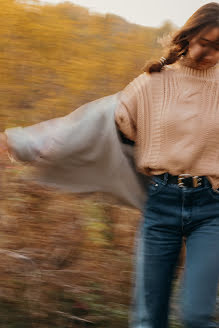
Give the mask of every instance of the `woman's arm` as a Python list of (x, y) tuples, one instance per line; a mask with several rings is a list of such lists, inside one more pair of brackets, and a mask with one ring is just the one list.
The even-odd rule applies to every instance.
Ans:
[(120, 92), (118, 105), (115, 111), (115, 120), (117, 127), (122, 135), (123, 136), (130, 140), (135, 141), (136, 137), (136, 132), (137, 110), (137, 92), (135, 91), (135, 87), (133, 81), (132, 81)]
[(97, 156), (100, 151), (100, 144), (106, 139), (113, 137), (112, 131), (115, 127), (110, 120), (111, 116), (113, 117), (115, 107), (118, 102), (118, 95), (114, 94), (93, 101), (85, 104), (76, 109), (65, 116), (52, 119), (34, 124), (34, 125), (23, 127), (8, 128), (4, 132), (7, 138), (10, 158), (25, 163), (39, 166), (58, 165), (63, 165), (63, 162), (69, 163), (69, 165), (79, 165), (79, 163), (92, 162), (91, 160)]
[(118, 128), (125, 137), (133, 142), (136, 142), (137, 130), (138, 120), (140, 120), (139, 111), (140, 106), (141, 102), (139, 101), (143, 96), (146, 91), (150, 78), (144, 73), (138, 76), (129, 83), (119, 94), (118, 100), (118, 105), (115, 111), (115, 121)]

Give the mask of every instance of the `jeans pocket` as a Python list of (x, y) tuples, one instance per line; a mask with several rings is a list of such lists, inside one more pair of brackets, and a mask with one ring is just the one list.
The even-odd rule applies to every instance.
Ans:
[(212, 198), (218, 200), (219, 202), (219, 189), (215, 190), (214, 189), (210, 187), (208, 190), (208, 192)]

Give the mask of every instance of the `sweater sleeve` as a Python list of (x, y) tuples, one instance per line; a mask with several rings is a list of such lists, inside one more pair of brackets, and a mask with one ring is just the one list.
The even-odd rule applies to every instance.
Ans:
[(118, 105), (115, 111), (115, 120), (118, 127), (121, 132), (129, 139), (135, 141), (136, 135), (136, 125), (137, 103), (137, 95), (135, 91), (135, 87), (131, 81), (121, 92), (119, 96), (119, 100)]
[(140, 76), (136, 78), (132, 81), (120, 92), (118, 105), (115, 111), (115, 121), (120, 131), (129, 139), (136, 142), (137, 116), (138, 102), (139, 88), (141, 88), (139, 81), (142, 78), (140, 74)]
[(21, 127), (9, 128), (4, 131), (7, 137), (8, 145), (8, 155), (11, 161), (33, 162), (38, 161), (42, 161), (44, 153), (48, 153), (48, 152), (54, 143), (55, 138), (58, 138), (61, 130), (62, 124), (64, 125), (64, 121), (63, 117), (59, 117), (61, 118), (57, 118), (45, 121), (29, 126), (25, 127)]

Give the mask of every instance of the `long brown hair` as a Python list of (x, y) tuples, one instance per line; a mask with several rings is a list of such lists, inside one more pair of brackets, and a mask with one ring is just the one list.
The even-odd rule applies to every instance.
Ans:
[(143, 71), (150, 74), (154, 72), (160, 72), (165, 65), (169, 65), (174, 63), (180, 59), (181, 57), (186, 55), (188, 50), (189, 44), (192, 38), (199, 34), (205, 28), (209, 29), (218, 26), (219, 28), (219, 3), (211, 2), (199, 8), (186, 22), (172, 37), (167, 48), (165, 49), (165, 53), (161, 60), (157, 61), (153, 61), (145, 64)]

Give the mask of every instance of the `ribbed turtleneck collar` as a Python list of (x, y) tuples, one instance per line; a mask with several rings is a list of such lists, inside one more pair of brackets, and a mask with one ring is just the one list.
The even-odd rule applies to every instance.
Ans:
[(211, 79), (213, 78), (215, 79), (218, 74), (218, 65), (216, 65), (210, 68), (201, 70), (199, 69), (195, 69), (185, 65), (182, 61), (178, 61), (174, 66), (178, 69), (178, 71), (184, 75), (190, 76), (194, 76), (207, 79)]

